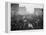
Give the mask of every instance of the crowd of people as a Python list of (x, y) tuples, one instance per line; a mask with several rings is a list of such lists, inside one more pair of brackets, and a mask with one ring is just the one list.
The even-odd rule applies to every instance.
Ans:
[(33, 15), (29, 17), (29, 15), (19, 15), (17, 16), (11, 17), (11, 30), (22, 30), (35, 29), (43, 29), (43, 16), (38, 16), (34, 15), (33, 17)]

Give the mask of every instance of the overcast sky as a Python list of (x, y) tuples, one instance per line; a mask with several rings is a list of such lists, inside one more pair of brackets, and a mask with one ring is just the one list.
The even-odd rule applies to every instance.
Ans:
[(43, 8), (43, 4), (19, 4), (19, 7), (26, 7), (27, 12), (30, 13), (34, 13), (34, 8)]

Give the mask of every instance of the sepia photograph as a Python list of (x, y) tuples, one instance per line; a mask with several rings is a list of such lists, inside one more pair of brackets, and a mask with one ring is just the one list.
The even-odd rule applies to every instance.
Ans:
[(37, 4), (29, 3), (19, 3), (21, 4), (17, 3), (11, 3), (11, 31), (22, 30), (32, 30), (43, 29), (43, 4), (39, 4), (35, 3)]

